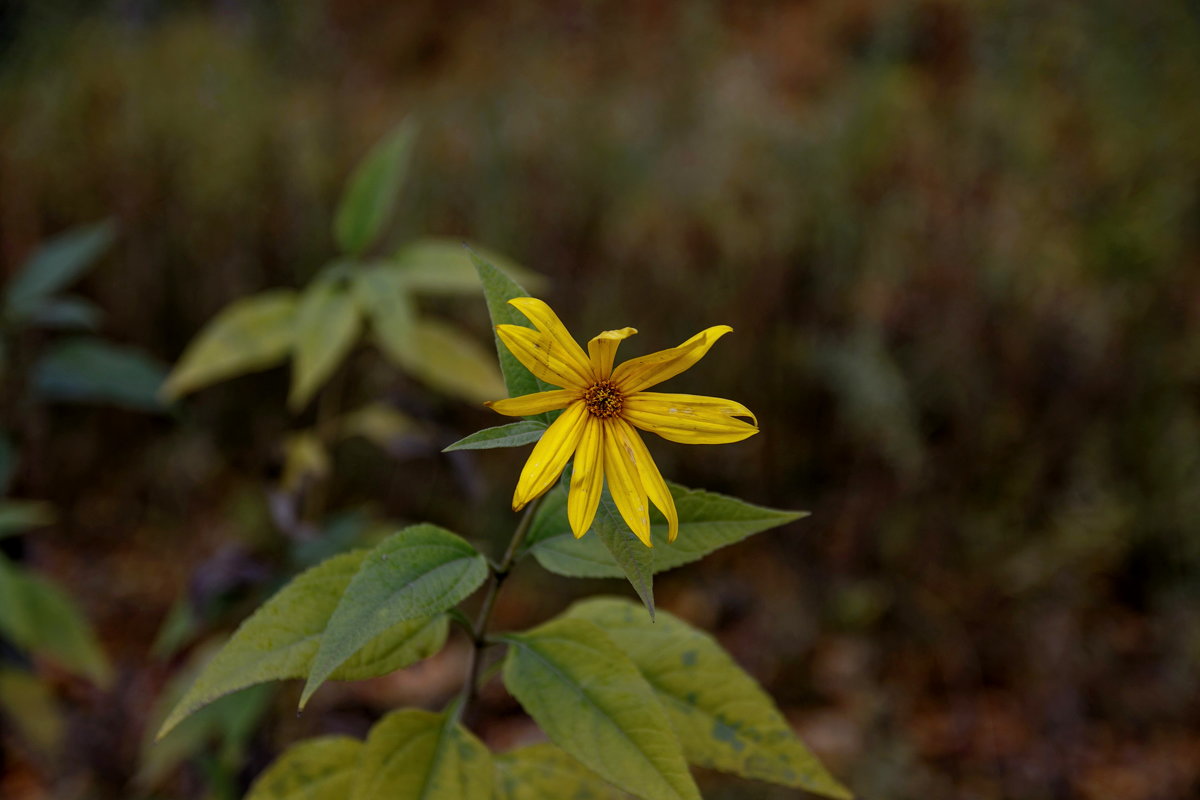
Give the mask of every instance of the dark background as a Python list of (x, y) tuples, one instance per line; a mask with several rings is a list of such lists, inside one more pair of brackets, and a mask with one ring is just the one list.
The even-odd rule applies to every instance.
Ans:
[[(1182, 799), (1200, 790), (1200, 628), (1200, 101), (1200, 8), (1193, 2), (643, 2), (75, 2), (0, 2), (0, 273), (10, 276), (43, 239), (77, 224), (114, 217), (120, 240), (80, 289), (106, 311), (105, 334), (172, 362), (209, 317), (234, 299), (275, 286), (302, 286), (334, 253), (329, 223), (345, 177), (369, 146), (406, 114), (419, 114), (423, 130), (393, 239), (429, 233), (479, 241), (548, 277), (544, 294), (579, 338), (629, 324), (641, 329), (626, 356), (672, 345), (712, 323), (736, 329), (671, 389), (734, 397), (758, 413), (761, 435), (723, 448), (649, 443), (668, 478), (778, 507), (811, 509), (813, 516), (658, 579), (659, 604), (711, 630), (767, 688), (832, 771), (865, 798)], [(264, 491), (278, 476), (280, 437), (311, 419), (287, 415), (285, 368), (209, 388), (159, 416), (103, 408), (47, 406), (19, 436), (23, 458), (14, 494), (55, 503), (60, 523), (22, 541), (21, 560), (63, 584), (84, 606), (121, 676), (107, 693), (62, 677), (72, 758), (48, 769), (6, 736), (0, 794), (9, 798), (127, 796), (151, 706), (183, 657), (157, 658), (149, 650), (170, 607), (182, 596), (208, 607), (212, 630), (230, 628), (284, 570), (286, 537), (272, 524)], [(452, 461), (431, 446), (394, 455), (353, 445), (339, 450), (323, 502), (330, 513), (365, 507), (390, 521), (430, 520), (497, 547), (514, 521), (506, 506), (524, 451), (495, 451)], [(360, 727), (397, 701), (439, 703), (437, 681), (409, 696), (387, 681), (332, 690), (325, 711), (291, 719), (292, 688), (251, 741), (237, 781), (247, 780), (292, 737)], [(435, 445), (495, 422), (491, 414), (425, 391), (364, 350), (346, 369), (350, 393), (384, 397), (429, 423)], [(623, 591), (619, 583), (570, 584), (525, 565), (505, 591), (498, 624), (519, 627), (548, 617), (580, 591)], [(500, 748), (528, 733), (503, 697), (493, 697), (483, 735)], [(212, 797), (204, 775), (187, 766), (160, 786), (163, 796)], [(434, 305), (487, 341), (482, 298)], [(701, 776), (711, 797), (796, 796), (752, 784)], [(442, 660), (451, 690), (461, 665)]]

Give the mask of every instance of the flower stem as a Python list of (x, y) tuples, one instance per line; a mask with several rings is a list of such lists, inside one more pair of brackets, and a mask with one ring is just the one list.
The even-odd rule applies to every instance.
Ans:
[(487, 628), (501, 586), (514, 566), (517, 554), (528, 533), (542, 498), (540, 497), (529, 503), (499, 563), (493, 567), (491, 579), (475, 622), (471, 631), (472, 649), (466, 681), (461, 690), (459, 709), (460, 716), (465, 717), (475, 704), (478, 690), (477, 685), (482, 668), (482, 652), (487, 646)]

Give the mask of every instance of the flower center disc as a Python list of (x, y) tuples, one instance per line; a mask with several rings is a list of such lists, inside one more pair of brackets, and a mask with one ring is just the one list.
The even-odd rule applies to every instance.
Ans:
[(617, 415), (623, 407), (623, 402), (621, 394), (612, 382), (605, 380), (592, 385), (585, 390), (582, 398), (589, 413), (597, 418), (608, 418)]

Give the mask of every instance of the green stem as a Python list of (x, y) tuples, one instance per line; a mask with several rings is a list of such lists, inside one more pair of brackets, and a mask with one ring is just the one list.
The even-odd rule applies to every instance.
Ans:
[(539, 497), (529, 503), (499, 563), (492, 568), (492, 577), (471, 633), (472, 649), (466, 681), (461, 690), (459, 712), (462, 717), (470, 710), (477, 698), (479, 676), (482, 668), (482, 652), (487, 646), (487, 629), (500, 588), (515, 564), (517, 554), (528, 533), (537, 510), (543, 498)]
[[(345, 385), (344, 371), (339, 371), (321, 392), (317, 402), (317, 417), (312, 429), (323, 446), (332, 435), (328, 432), (340, 413)], [(303, 500), (302, 521), (319, 526), (324, 515), (328, 497), (329, 483), (328, 479), (319, 477), (312, 484)]]

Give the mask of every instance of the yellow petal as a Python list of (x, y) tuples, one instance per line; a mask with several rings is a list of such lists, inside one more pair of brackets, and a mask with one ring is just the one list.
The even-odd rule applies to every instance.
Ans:
[[(657, 434), (671, 441), (693, 444), (717, 444), (741, 441), (758, 432), (757, 423), (753, 413), (742, 404), (727, 399), (684, 394), (641, 392), (625, 397), (621, 416), (634, 426)], [(739, 416), (750, 417), (752, 424), (734, 418)]]
[(485, 402), (484, 405), (503, 415), (512, 416), (528, 416), (564, 408), (578, 397), (578, 392), (564, 389), (534, 393), (517, 397)]
[(609, 378), (612, 372), (614, 358), (620, 342), (632, 335), (636, 334), (637, 330), (631, 327), (626, 327), (621, 329), (605, 331), (590, 340), (588, 346), (591, 364), (596, 379), (601, 380)]
[(629, 394), (640, 391), (670, 378), (686, 370), (700, 360), (720, 337), (733, 330), (728, 325), (721, 325), (708, 328), (692, 337), (679, 346), (630, 360), (619, 365), (612, 374), (612, 379), (624, 393)]
[(590, 378), (590, 364), (587, 356), (552, 309), (544, 301), (531, 297), (512, 298), (509, 303), (530, 320), (538, 331), (550, 337), (554, 344), (560, 357), (571, 366), (572, 370), (585, 382)]
[(668, 537), (670, 542), (674, 542), (678, 534), (678, 516), (672, 495), (645, 444), (636, 431), (625, 422), (617, 419), (625, 443), (630, 446), (644, 488), (650, 501), (662, 512), (668, 523)]
[(499, 336), (511, 353), (536, 376), (545, 382), (565, 388), (582, 390), (592, 383), (590, 376), (590, 365), (587, 373), (581, 373), (575, 364), (565, 358), (560, 348), (549, 335), (522, 326), (512, 325), (499, 325), (496, 329)]
[(513, 511), (519, 510), (529, 502), (547, 491), (555, 482), (578, 445), (588, 415), (582, 401), (577, 401), (567, 408), (564, 412), (545, 432), (534, 448), (521, 473), (513, 498)]
[(595, 417), (585, 421), (583, 433), (576, 450), (568, 500), (568, 520), (576, 538), (582, 537), (589, 529), (594, 519), (603, 490), (604, 471), (603, 466), (603, 442), (605, 434), (605, 425)]
[(649, 522), (647, 492), (643, 485), (635, 456), (634, 446), (623, 433), (619, 418), (606, 419), (606, 429), (602, 446), (604, 455), (604, 470), (610, 493), (622, 517), (636, 536), (648, 547), (652, 547)]

